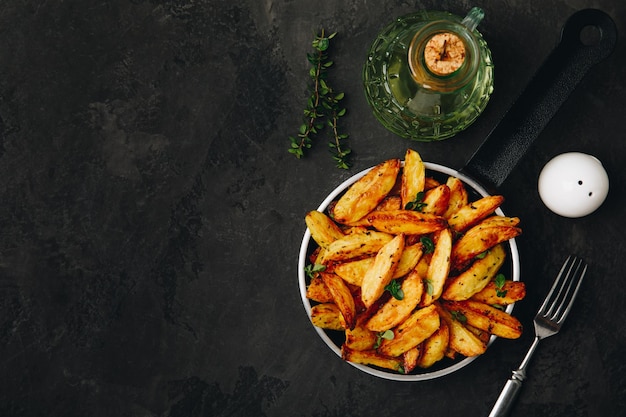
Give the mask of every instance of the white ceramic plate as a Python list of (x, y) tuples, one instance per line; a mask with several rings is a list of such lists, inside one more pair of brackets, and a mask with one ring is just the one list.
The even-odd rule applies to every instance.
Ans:
[[(402, 374), (374, 367), (347, 362), (358, 369), (373, 376), (396, 381), (422, 381), (441, 377), (454, 372), (466, 366), (477, 357), (468, 357), (453, 361), (446, 358), (428, 369), (418, 369), (409, 374)], [(299, 287), (302, 301), (308, 316), (311, 317), (311, 301), (305, 296), (309, 279), (304, 271), (308, 261), (308, 257), (317, 244), (311, 239), (310, 231), (307, 229), (304, 235), (299, 253), (298, 268)], [(471, 196), (472, 190), (476, 193), (476, 197), (487, 196), (488, 192), (479, 184), (467, 176), (453, 169), (437, 164), (425, 162), (427, 174), (444, 181), (449, 176), (454, 176), (464, 181)], [(516, 281), (520, 281), (520, 267), (518, 250), (515, 240), (511, 238), (505, 246), (508, 250), (507, 259), (502, 268), (507, 277)], [(373, 168), (369, 168), (358, 173), (345, 181), (332, 191), (318, 207), (318, 211), (325, 212), (331, 202), (337, 199), (354, 183)], [(343, 341), (343, 333), (334, 331), (329, 331), (313, 326), (318, 335), (335, 354), (341, 359), (341, 345)], [(506, 310), (508, 314), (512, 312), (514, 305), (509, 305)], [(504, 216), (503, 210), (497, 209), (496, 214)], [(492, 336), (489, 345), (497, 338)]]

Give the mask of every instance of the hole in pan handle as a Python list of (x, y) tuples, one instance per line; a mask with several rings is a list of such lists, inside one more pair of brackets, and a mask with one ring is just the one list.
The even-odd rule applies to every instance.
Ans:
[[(603, 60), (611, 54), (617, 42), (617, 31), (614, 21), (605, 13), (596, 9), (587, 9), (576, 12), (568, 19), (563, 27), (559, 43), (544, 62), (525, 89), (461, 171), (472, 177), (492, 192), (503, 183), (533, 142), (545, 127), (591, 67)], [(586, 41), (584, 34), (591, 28), (595, 28), (597, 35), (593, 42)]]

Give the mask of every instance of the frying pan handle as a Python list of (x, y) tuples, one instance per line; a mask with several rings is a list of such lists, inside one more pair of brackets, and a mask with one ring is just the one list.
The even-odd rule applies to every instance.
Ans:
[[(595, 9), (586, 9), (575, 13), (568, 19), (563, 28), (560, 42), (543, 64), (520, 96), (461, 171), (469, 175), (489, 189), (500, 186), (560, 107), (592, 66), (609, 56), (613, 50), (617, 41), (617, 30), (614, 22), (606, 13)], [(599, 38), (596, 42), (583, 42), (581, 36), (587, 28), (597, 31)]]

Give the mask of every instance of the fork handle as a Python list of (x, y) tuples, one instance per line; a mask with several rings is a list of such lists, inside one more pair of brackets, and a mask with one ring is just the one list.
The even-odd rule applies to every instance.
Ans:
[(488, 417), (502, 417), (507, 416), (518, 394), (526, 377), (526, 368), (539, 343), (540, 338), (536, 336), (518, 369), (512, 372), (512, 375), (506, 383)]
[(512, 375), (503, 388), (489, 416), (490, 417), (502, 417), (507, 416), (516, 397), (522, 387), (522, 383), (525, 378), (525, 371), (520, 369), (513, 371)]

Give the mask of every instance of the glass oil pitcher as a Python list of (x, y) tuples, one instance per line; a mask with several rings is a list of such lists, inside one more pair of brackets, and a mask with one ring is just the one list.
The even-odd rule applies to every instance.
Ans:
[(480, 8), (473, 8), (464, 19), (451, 13), (436, 11), (432, 12), (424, 11), (400, 17), (381, 32), (371, 46), (363, 71), (365, 94), (375, 116), (387, 129), (402, 137), (419, 141), (433, 141), (446, 139), (453, 136), (467, 127), (484, 111), (493, 89), (493, 65), (490, 51), (485, 41), (476, 28), (485, 15)]

